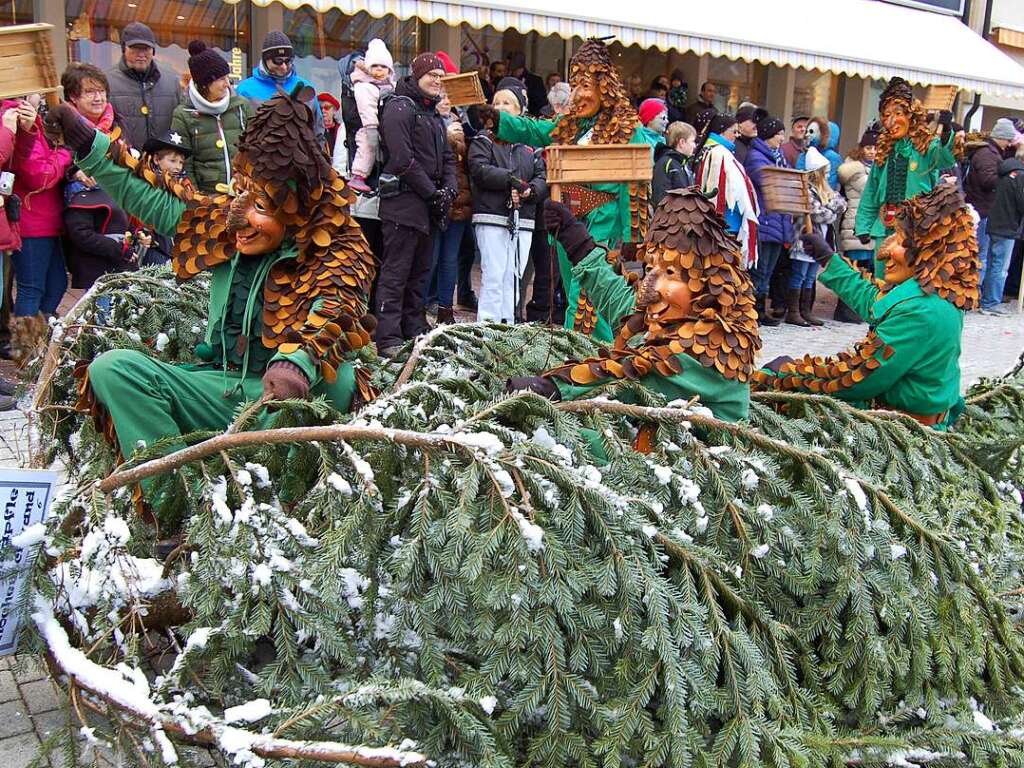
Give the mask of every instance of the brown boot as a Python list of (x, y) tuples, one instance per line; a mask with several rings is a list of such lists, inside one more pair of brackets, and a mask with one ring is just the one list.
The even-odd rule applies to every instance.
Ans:
[(436, 322), (438, 325), (455, 323), (454, 313), (452, 307), (448, 307), (438, 306), (436, 316)]
[(11, 336), (12, 359), (21, 369), (40, 353), (48, 333), (48, 324), (42, 314), (31, 316), (13, 317)]
[(787, 313), (785, 319), (785, 323), (806, 327), (811, 324), (802, 316), (800, 308), (801, 289), (790, 289), (787, 293)]
[(758, 324), (761, 326), (774, 327), (781, 324), (781, 319), (773, 317), (766, 311), (766, 303), (767, 297), (763, 295), (759, 296), (755, 296), (755, 306), (758, 316)]
[(814, 294), (813, 289), (802, 289), (800, 293), (800, 313), (809, 326), (823, 326), (825, 322), (813, 316), (812, 311), (814, 300)]

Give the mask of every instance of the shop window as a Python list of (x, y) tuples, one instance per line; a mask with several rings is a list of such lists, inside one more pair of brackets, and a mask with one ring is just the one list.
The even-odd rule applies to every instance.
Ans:
[(34, 23), (33, 0), (0, 0), (0, 26)]
[(834, 84), (834, 75), (830, 72), (811, 71), (798, 69), (795, 74), (795, 81), (793, 103), (793, 114), (813, 116), (834, 117), (835, 113), (833, 98), (836, 91)]
[(311, 82), (318, 91), (337, 91), (339, 79), (337, 66), (338, 60), (354, 50), (364, 50), (371, 39), (378, 38), (384, 40), (395, 62), (399, 74), (405, 74), (410, 62), (421, 50), (420, 40), (424, 35), (424, 25), (418, 19), (400, 20), (392, 16), (375, 18), (365, 12), (347, 16), (335, 8), (321, 14), (306, 5), (294, 10), (284, 9), (284, 30), (291, 40), (295, 48), (297, 72)]
[(247, 52), (250, 29), (250, 6), (248, 2), (230, 3), (220, 0), (168, 0), (159, 4), (145, 0), (65, 0), (69, 60), (91, 63), (105, 70), (113, 66), (120, 60), (120, 32), (131, 21), (142, 21), (152, 29), (158, 44), (156, 59), (164, 75), (170, 70), (178, 76), (187, 71), (188, 42), (197, 39), (220, 51), (233, 65), (235, 75), (248, 76)]
[(715, 106), (721, 112), (735, 113), (742, 102), (761, 103), (763, 92), (763, 66), (737, 60), (733, 61), (723, 58), (711, 58), (708, 63), (708, 73), (707, 80), (717, 86)]

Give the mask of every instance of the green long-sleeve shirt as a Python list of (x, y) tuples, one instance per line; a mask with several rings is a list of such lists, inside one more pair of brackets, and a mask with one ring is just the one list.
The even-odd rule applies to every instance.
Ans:
[[(640, 379), (641, 384), (664, 395), (669, 401), (699, 396), (701, 404), (710, 409), (716, 417), (725, 421), (738, 421), (746, 418), (749, 411), (749, 386), (745, 383), (727, 379), (715, 370), (704, 366), (689, 355), (678, 354), (683, 371), (668, 377), (653, 372)], [(616, 274), (607, 261), (605, 248), (599, 246), (572, 269), (572, 273), (587, 292), (599, 313), (617, 328), (626, 317), (634, 312), (635, 292), (622, 276)], [(556, 379), (555, 383), (563, 399), (570, 400), (583, 397), (602, 382), (586, 385), (571, 384)]]
[[(285, 241), (277, 251), (258, 257), (246, 257), (238, 253), (230, 260), (211, 269), (211, 285), (205, 346), (197, 350), (197, 354), (214, 362), (242, 366), (243, 360), (237, 352), (239, 335), (244, 334), (249, 337), (248, 372), (259, 375), (271, 361), (286, 360), (301, 368), (314, 388), (321, 381), (319, 367), (303, 349), (285, 354), (262, 346), (263, 285), (273, 265), (278, 261), (297, 257), (297, 249), (293, 241)], [(91, 150), (83, 157), (78, 158), (78, 167), (93, 178), (121, 208), (163, 235), (174, 236), (187, 204), (165, 190), (152, 186), (123, 167), (115, 163), (106, 155), (111, 141), (102, 132), (97, 132)], [(311, 311), (315, 311), (322, 302), (316, 301)], [(240, 280), (248, 281), (240, 286)]]
[[(595, 242), (613, 249), (632, 239), (629, 183), (593, 183), (587, 185), (594, 190), (614, 194), (614, 199), (588, 213), (583, 220)], [(497, 135), (499, 139), (510, 142), (524, 144), (537, 148), (549, 146), (553, 141), (551, 134), (557, 124), (557, 120), (540, 120), (503, 114), (498, 125)], [(572, 329), (579, 291), (572, 274), (571, 265), (559, 244), (559, 264), (568, 307), (565, 320), (565, 326)], [(598, 323), (593, 335), (599, 341), (610, 342), (613, 336), (612, 329), (614, 325), (598, 310)], [(635, 130), (630, 140), (630, 144), (648, 144), (651, 148), (653, 165), (653, 148), (657, 142), (657, 135), (640, 127)]]
[(855, 234), (869, 234), (875, 238), (884, 238), (889, 232), (879, 217), (879, 213), (886, 200), (886, 195), (889, 179), (898, 158), (905, 159), (907, 163), (906, 185), (899, 200), (889, 201), (897, 204), (922, 193), (930, 192), (938, 182), (940, 170), (954, 166), (957, 162), (952, 150), (953, 138), (951, 133), (945, 145), (936, 137), (931, 141), (925, 154), (919, 153), (908, 138), (904, 138), (896, 142), (886, 162), (872, 167), (857, 210), (855, 225)]
[[(875, 400), (895, 409), (918, 415), (948, 414), (937, 427), (944, 430), (963, 411), (959, 363), (964, 312), (939, 296), (925, 293), (915, 279), (908, 280), (883, 293), (844, 259), (834, 256), (819, 278), (857, 313), (866, 318), (879, 338), (893, 350), (887, 359), (882, 348), (874, 354), (879, 366), (858, 383), (838, 391), (833, 396), (861, 407), (868, 407)], [(809, 391), (812, 377), (803, 377)]]

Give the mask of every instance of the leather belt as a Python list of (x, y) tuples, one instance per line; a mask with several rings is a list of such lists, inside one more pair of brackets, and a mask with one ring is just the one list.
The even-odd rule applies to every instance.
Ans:
[(947, 416), (948, 410), (937, 414), (924, 415), (926, 414), (918, 414), (889, 406), (884, 404), (880, 404), (880, 409), (901, 413), (908, 416), (924, 426), (931, 427), (943, 422)]

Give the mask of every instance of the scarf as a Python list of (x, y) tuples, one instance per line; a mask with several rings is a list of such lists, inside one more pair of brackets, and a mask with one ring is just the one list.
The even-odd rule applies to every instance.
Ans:
[(281, 76), (275, 75), (269, 72), (265, 67), (263, 62), (261, 61), (258, 68), (261, 74), (266, 77), (279, 83), (283, 83), (293, 76), (294, 72), (294, 65), (292, 66), (287, 75)]
[(755, 192), (743, 167), (733, 155), (734, 144), (715, 133), (710, 133), (705, 147), (705, 151), (697, 170), (697, 184), (703, 193), (715, 200), (717, 213), (724, 217), (728, 211), (735, 211), (741, 219), (736, 235), (748, 267), (753, 267), (757, 260), (757, 227), (759, 211)]
[(226, 92), (223, 98), (215, 102), (209, 101), (202, 96), (198, 90), (194, 81), (190, 81), (188, 86), (189, 92), (189, 96), (196, 111), (202, 114), (217, 116), (221, 115), (227, 111), (232, 94), (230, 90)]
[(108, 102), (99, 118), (95, 121), (83, 115), (87, 122), (91, 124), (98, 130), (107, 135), (109, 135), (113, 127), (115, 118), (114, 108), (112, 104)]

